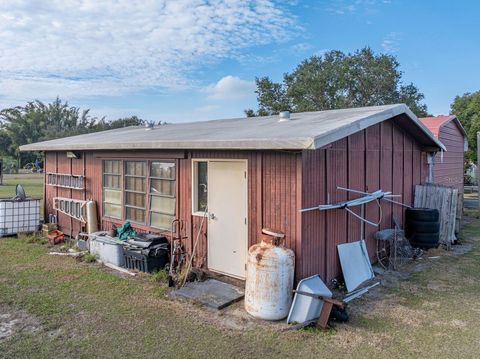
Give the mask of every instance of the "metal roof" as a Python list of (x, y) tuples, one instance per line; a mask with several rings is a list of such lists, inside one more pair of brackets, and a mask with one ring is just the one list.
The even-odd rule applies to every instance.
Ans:
[(459, 129), (462, 133), (464, 137), (468, 137), (465, 130), (455, 115), (440, 115), (433, 117), (426, 117), (418, 119), (438, 138), (439, 136), (440, 128), (445, 125), (451, 121), (454, 121)]
[(279, 115), (271, 116), (190, 122), (160, 125), (148, 130), (144, 127), (130, 127), (52, 140), (20, 146), (20, 151), (111, 150), (144, 149), (288, 149), (292, 150), (317, 149), (368, 127), (402, 114), (411, 121), (408, 125), (416, 130), (423, 140), (423, 145), (433, 148), (446, 148), (433, 135), (404, 104), (299, 113), (293, 113), (288, 121), (279, 122)]

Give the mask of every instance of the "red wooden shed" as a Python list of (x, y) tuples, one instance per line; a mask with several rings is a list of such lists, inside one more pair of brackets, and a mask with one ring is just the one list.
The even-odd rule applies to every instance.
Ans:
[[(383, 106), (292, 114), (288, 116), (270, 116), (161, 125), (154, 128), (131, 127), (43, 142), (22, 146), (21, 151), (44, 151), (46, 179), (45, 192), (45, 215), (57, 214), (60, 229), (73, 237), (83, 230), (83, 223), (53, 209), (54, 197), (92, 199), (97, 203), (101, 229), (108, 229), (129, 220), (136, 230), (168, 234), (173, 220), (177, 218), (182, 224), (183, 245), (190, 254), (197, 234), (201, 233), (194, 262), (197, 267), (244, 279), (247, 248), (260, 240), (262, 228), (269, 227), (286, 232), (286, 245), (296, 253), (296, 280), (318, 273), (327, 281), (340, 274), (336, 245), (366, 238), (370, 256), (375, 254), (374, 234), (378, 229), (391, 228), (393, 219), (403, 223), (403, 208), (389, 203), (382, 203), (382, 211), (374, 204), (366, 204), (365, 215), (370, 221), (381, 220), (379, 228), (366, 225), (341, 209), (301, 213), (299, 209), (353, 198), (357, 195), (338, 190), (337, 186), (372, 192), (380, 189), (401, 195), (404, 203), (411, 204), (415, 185), (426, 181), (428, 173), (426, 157), (428, 152), (437, 152), (444, 147), (404, 104)], [(49, 173), (52, 178), (59, 175), (77, 175), (84, 179), (85, 185), (75, 188), (49, 181)]]
[(446, 146), (446, 152), (442, 151), (435, 156), (433, 170), (433, 181), (434, 183), (457, 188), (459, 193), (458, 198), (457, 224), (459, 224), (462, 216), (463, 206), (464, 184), (464, 152), (468, 150), (468, 144), (466, 132), (457, 117), (453, 115), (440, 115), (442, 116), (420, 118), (421, 121), (434, 135), (438, 139)]

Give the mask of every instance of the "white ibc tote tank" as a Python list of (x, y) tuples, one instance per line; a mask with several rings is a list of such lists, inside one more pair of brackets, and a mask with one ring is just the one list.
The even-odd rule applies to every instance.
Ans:
[(268, 320), (279, 320), (284, 318), (288, 315), (292, 301), (292, 295), (294, 275), (294, 266), (295, 260), (293, 251), (284, 247), (281, 243), (285, 236), (282, 232), (274, 231), (270, 229), (263, 229), (262, 242), (250, 247), (248, 254), (245, 298), (245, 308), (248, 313), (257, 318)]

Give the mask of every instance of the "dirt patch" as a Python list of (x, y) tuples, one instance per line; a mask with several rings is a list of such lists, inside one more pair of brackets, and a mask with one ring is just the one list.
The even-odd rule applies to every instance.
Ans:
[[(337, 334), (334, 336), (333, 341), (335, 345), (341, 348), (346, 351), (350, 354), (356, 351), (360, 347), (365, 345), (376, 349), (380, 349), (387, 345), (392, 341), (392, 336), (386, 333), (371, 332), (362, 328), (356, 328), (347, 326), (343, 326), (337, 329)], [(367, 331), (372, 335), (364, 335)]]
[[(443, 257), (462, 255), (472, 250), (473, 246), (470, 244), (454, 245), (450, 251), (440, 248), (428, 251), (421, 258), (406, 264), (397, 271), (389, 271), (381, 270), (381, 274), (377, 273), (373, 282), (380, 281), (381, 285), (371, 290), (365, 295), (353, 301), (348, 310), (352, 317), (359, 315), (371, 319), (380, 317), (418, 329), (428, 321), (426, 314), (421, 311), (409, 308), (396, 296), (388, 292), (392, 288), (401, 288), (414, 296), (423, 291), (423, 286), (410, 286), (408, 280), (413, 273), (425, 271)], [(243, 331), (258, 328), (280, 331), (286, 328), (286, 320), (271, 322), (257, 319), (249, 315), (244, 308), (244, 300), (240, 301), (222, 310), (214, 310), (204, 307), (199, 304), (171, 298), (172, 304), (180, 311), (202, 323), (208, 323), (222, 329)], [(449, 283), (441, 280), (433, 279), (427, 285), (428, 289), (441, 292), (447, 292), (451, 290)], [(378, 343), (368, 335), (368, 343), (363, 340), (357, 344), (367, 344), (376, 347)], [(350, 341), (356, 341), (350, 327), (349, 331)], [(341, 333), (346, 329), (340, 329), (337, 336), (346, 340)], [(434, 307), (439, 303), (430, 303)]]
[(41, 329), (41, 325), (39, 320), (25, 312), (6, 305), (0, 305), (0, 342), (8, 339), (18, 334), (28, 334), (36, 332)]
[(266, 321), (255, 318), (247, 313), (244, 308), (244, 300), (239, 301), (221, 310), (212, 309), (190, 301), (172, 298), (171, 303), (178, 310), (190, 317), (201, 323), (208, 323), (224, 330), (233, 330), (244, 331), (256, 328), (261, 328), (279, 330), (284, 329), (286, 325), (286, 320), (276, 321)]

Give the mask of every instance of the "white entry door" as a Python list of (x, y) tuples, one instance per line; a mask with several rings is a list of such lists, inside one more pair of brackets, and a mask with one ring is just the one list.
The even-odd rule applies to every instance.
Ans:
[(247, 188), (246, 161), (208, 161), (208, 210), (209, 214), (208, 229), (208, 266), (210, 270), (244, 279), (248, 241), (247, 222)]

